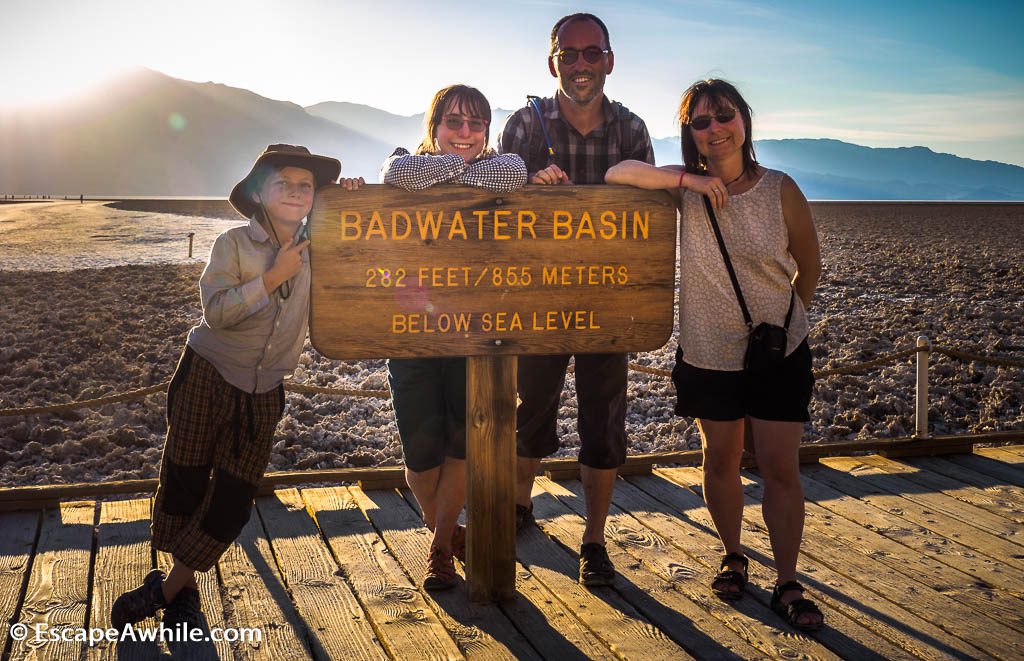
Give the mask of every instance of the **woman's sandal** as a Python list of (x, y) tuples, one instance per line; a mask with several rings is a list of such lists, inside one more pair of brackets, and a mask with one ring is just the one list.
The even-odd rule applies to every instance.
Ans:
[[(793, 590), (797, 590), (803, 593), (804, 589), (802, 585), (795, 581), (790, 581), (781, 585), (775, 585), (770, 604), (771, 608), (782, 617), (793, 627), (801, 631), (811, 632), (820, 630), (824, 624), (823, 615), (816, 605), (808, 599), (802, 597), (785, 604), (781, 600), (783, 593)], [(806, 614), (816, 614), (821, 618), (814, 622), (808, 623), (800, 623), (800, 617)]]
[[(720, 571), (712, 581), (711, 588), (715, 595), (722, 599), (731, 601), (740, 599), (744, 594), (746, 585), (748, 581), (748, 558), (742, 554), (733, 552), (723, 556), (720, 566)], [(743, 568), (742, 572), (729, 568), (729, 563), (733, 561), (742, 563)], [(735, 590), (721, 588), (735, 586)]]

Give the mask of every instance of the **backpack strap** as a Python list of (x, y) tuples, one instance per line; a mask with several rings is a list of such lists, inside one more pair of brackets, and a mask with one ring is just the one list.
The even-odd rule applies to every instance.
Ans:
[(631, 158), (635, 145), (634, 133), (631, 129), (631, 119), (632, 113), (621, 102), (615, 101), (612, 105), (617, 115), (618, 125), (620, 150), (623, 161)]

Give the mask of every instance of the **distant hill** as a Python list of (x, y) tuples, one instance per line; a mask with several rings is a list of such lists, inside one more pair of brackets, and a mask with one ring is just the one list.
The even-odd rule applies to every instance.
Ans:
[[(397, 145), (413, 149), (422, 137), (423, 115), (399, 116), (370, 106), (345, 102), (324, 102), (305, 108), (220, 84), (190, 82), (143, 69), (114, 80), (87, 97), (51, 109), (0, 110), (0, 193), (111, 196), (225, 196), (267, 144), (278, 142), (304, 144), (314, 151), (341, 158), (344, 176), (362, 176), (375, 183), (380, 164)], [(790, 172), (811, 199), (1024, 200), (1024, 168), (991, 161), (980, 161), (934, 152), (924, 147), (872, 148), (826, 139), (757, 140), (756, 152), (761, 163)], [(653, 140), (658, 164), (681, 162), (678, 138)], [(495, 140), (511, 110), (495, 109), (490, 136)]]
[(149, 70), (140, 70), (112, 82), (87, 98), (55, 109), (0, 112), (0, 192), (49, 194), (225, 196), (267, 144), (283, 142), (307, 145), (314, 152), (342, 156), (343, 173), (374, 174), (390, 148), (390, 144), (309, 114), (296, 104), (268, 99), (246, 90), (218, 84), (183, 81)]
[[(342, 126), (375, 138), (412, 150), (421, 142), (424, 131), (424, 113), (408, 116), (397, 115), (366, 105), (347, 102), (325, 102), (304, 108), (309, 114), (329, 120)], [(491, 136), (492, 143), (496, 142), (499, 133), (511, 111), (495, 107), (492, 111)]]
[[(755, 151), (759, 162), (768, 167), (784, 170), (796, 180), (808, 198), (816, 199), (931, 200), (1024, 200), (1024, 167), (991, 161), (980, 161), (932, 151), (925, 147), (873, 148), (828, 139), (755, 140)], [(679, 137), (654, 140), (656, 160), (659, 164), (681, 163)]]

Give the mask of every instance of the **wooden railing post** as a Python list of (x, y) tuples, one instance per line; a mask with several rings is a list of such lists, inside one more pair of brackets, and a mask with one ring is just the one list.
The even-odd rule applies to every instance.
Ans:
[(512, 600), (515, 593), (515, 541), (514, 508), (516, 457), (515, 433), (516, 429), (516, 374), (517, 360), (515, 356), (472, 356), (467, 358), (467, 569), (469, 599), (478, 602)]
[(917, 338), (916, 345), (920, 350), (917, 355), (915, 410), (915, 438), (924, 439), (929, 438), (928, 411), (928, 370), (931, 346), (928, 337), (922, 335)]
[(191, 258), (193, 257), (193, 244), (195, 232), (189, 232), (188, 235), (189, 244), (188, 253), (188, 257)]

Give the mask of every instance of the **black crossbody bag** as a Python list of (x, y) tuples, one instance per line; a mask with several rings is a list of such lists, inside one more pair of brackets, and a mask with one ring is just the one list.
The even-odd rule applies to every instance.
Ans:
[(702, 196), (709, 220), (715, 235), (746, 324), (749, 330), (748, 343), (744, 361), (744, 370), (756, 371), (778, 367), (783, 361), (788, 342), (788, 331), (793, 311), (795, 294), (791, 287), (791, 298), (783, 327), (763, 322), (755, 327), (744, 299), (712, 206), (708, 197)]

